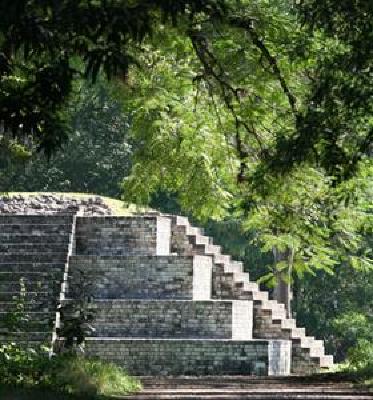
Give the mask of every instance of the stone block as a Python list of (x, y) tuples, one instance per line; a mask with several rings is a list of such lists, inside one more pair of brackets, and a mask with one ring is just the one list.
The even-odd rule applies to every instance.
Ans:
[[(114, 257), (104, 256), (71, 256), (70, 260), (69, 287), (67, 297), (74, 297), (74, 291), (77, 287), (79, 276), (83, 276), (86, 281), (90, 283), (90, 293), (94, 298), (121, 299), (210, 299), (211, 271), (208, 266), (208, 260), (191, 257), (161, 256), (118, 256)], [(199, 277), (198, 282), (194, 277), (194, 272)], [(195, 282), (196, 287), (192, 286)]]
[(241, 301), (223, 301), (207, 300), (201, 301), (173, 300), (99, 300), (94, 302), (93, 307), (95, 318), (92, 324), (95, 329), (91, 336), (115, 337), (172, 338), (213, 338), (246, 340), (252, 338), (252, 303)]
[(86, 341), (85, 351), (88, 356), (95, 356), (122, 366), (131, 374), (136, 375), (260, 375), (268, 375), (269, 355), (269, 341), (261, 340), (242, 341), (218, 339), (133, 339), (111, 338), (91, 338)]

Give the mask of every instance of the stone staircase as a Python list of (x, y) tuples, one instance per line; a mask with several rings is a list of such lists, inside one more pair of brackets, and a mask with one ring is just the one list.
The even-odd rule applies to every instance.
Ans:
[(254, 307), (254, 325), (253, 334), (255, 338), (271, 339), (275, 338), (280, 339), (290, 340), (292, 345), (292, 372), (298, 374), (316, 372), (323, 368), (327, 368), (333, 366), (333, 357), (325, 354), (323, 341), (317, 340), (311, 336), (307, 336), (304, 328), (297, 327), (295, 319), (287, 319), (284, 305), (269, 299), (268, 292), (261, 291), (255, 282), (251, 282), (248, 273), (243, 272), (243, 263), (232, 260), (230, 256), (222, 254), (221, 247), (213, 244), (212, 239), (204, 235), (200, 229), (191, 226), (187, 218), (176, 216), (169, 216), (172, 220), (172, 228), (171, 251), (184, 255), (203, 255), (212, 257), (213, 272), (212, 299), (231, 299), (252, 300)]
[(201, 375), (218, 374), (281, 375), (290, 373), (290, 340), (253, 339), (253, 301), (245, 299), (212, 299), (212, 257), (208, 255), (182, 255), (170, 252), (171, 244), (171, 218), (153, 215), (137, 217), (112, 217), (96, 218), (78, 217), (76, 224), (76, 253), (70, 257), (64, 301), (71, 302), (79, 298), (79, 277), (89, 284), (89, 296), (93, 299), (91, 309), (95, 310), (92, 326), (96, 329), (85, 342), (85, 353), (90, 356), (97, 356), (125, 367), (133, 375)]
[(307, 400), (372, 400), (373, 392), (367, 389), (356, 388), (353, 382), (343, 381), (334, 381), (326, 377), (313, 377), (309, 380), (304, 377), (259, 377), (237, 376), (211, 376), (207, 377), (142, 377), (143, 390), (139, 393), (121, 397), (122, 399), (133, 400), (213, 400)]
[[(68, 250), (71, 234), (73, 215), (46, 216), (16, 215), (0, 215), (0, 342), (16, 341), (36, 344), (41, 343), (50, 343), (53, 334), (56, 315), (56, 308), (60, 291), (60, 286), (67, 261)], [(9, 311), (15, 311), (20, 295), (24, 299), (22, 304), (28, 319), (19, 326), (9, 327)]]
[(0, 332), (0, 342), (12, 339), (31, 341), (37, 343), (50, 339), (55, 329), (62, 323), (55, 311), (55, 304), (76, 302), (82, 294), (82, 281), (91, 301), (91, 308), (94, 312), (93, 331), (86, 340), (85, 349), (87, 354), (115, 362), (137, 375), (281, 375), (310, 373), (333, 365), (332, 357), (325, 355), (323, 342), (307, 336), (303, 328), (297, 327), (294, 320), (286, 318), (284, 306), (270, 299), (267, 292), (261, 291), (255, 282), (251, 282), (241, 263), (234, 261), (197, 228), (192, 227), (186, 218), (154, 213), (129, 217), (87, 217), (67, 215), (43, 216), (0, 216), (0, 329), (7, 310), (13, 309), (20, 287), (19, 279), (23, 279), (26, 287), (26, 308), (32, 321), (24, 332)]

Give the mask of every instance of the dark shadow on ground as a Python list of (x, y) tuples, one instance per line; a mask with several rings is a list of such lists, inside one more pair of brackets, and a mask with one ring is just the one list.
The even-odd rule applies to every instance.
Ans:
[(77, 396), (56, 392), (48, 389), (18, 388), (8, 386), (0, 385), (0, 400), (106, 400), (113, 399), (112, 397), (100, 396), (75, 395)]

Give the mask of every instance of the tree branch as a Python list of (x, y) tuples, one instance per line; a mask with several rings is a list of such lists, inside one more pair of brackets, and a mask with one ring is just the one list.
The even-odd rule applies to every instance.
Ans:
[(287, 96), (289, 104), (294, 114), (297, 114), (296, 98), (291, 92), (288, 86), (276, 59), (270, 52), (263, 40), (258, 33), (254, 28), (253, 20), (248, 18), (243, 18), (237, 16), (231, 17), (228, 20), (231, 26), (243, 29), (248, 32), (251, 38), (254, 45), (260, 50), (262, 54), (269, 64), (271, 68), (273, 73), (277, 78), (285, 95)]
[(202, 65), (205, 73), (203, 75), (206, 82), (211, 86), (210, 78), (217, 82), (221, 92), (224, 103), (231, 113), (234, 119), (236, 128), (235, 141), (235, 145), (240, 162), (240, 169), (237, 178), (238, 182), (243, 182), (245, 179), (246, 161), (248, 153), (244, 148), (240, 132), (241, 127), (242, 128), (256, 139), (262, 154), (264, 153), (264, 148), (261, 139), (253, 127), (251, 127), (237, 115), (233, 101), (234, 99), (240, 104), (240, 96), (241, 88), (234, 88), (226, 77), (226, 73), (213, 53), (210, 49), (207, 39), (202, 33), (202, 32), (190, 29), (189, 34), (194, 50)]

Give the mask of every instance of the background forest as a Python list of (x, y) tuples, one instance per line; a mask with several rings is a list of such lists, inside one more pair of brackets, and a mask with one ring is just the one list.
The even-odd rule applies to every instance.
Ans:
[[(52, 142), (44, 124), (31, 126), (29, 137), (21, 128), (7, 135), (7, 129), (15, 123), (0, 115), (4, 122), (1, 140), (0, 179), (1, 191), (48, 191), (96, 193), (155, 208), (167, 212), (187, 214), (235, 258), (244, 261), (246, 270), (286, 304), (289, 312), (313, 335), (326, 341), (327, 352), (335, 354), (337, 361), (356, 359), (373, 363), (373, 287), (372, 230), (373, 166), (372, 162), (373, 102), (373, 6), (371, 2), (316, 1), (257, 0), (227, 3), (228, 11), (221, 11), (220, 4), (196, 10), (191, 7), (152, 17), (156, 29), (139, 36), (137, 31), (125, 42), (127, 51), (121, 59), (109, 58), (116, 52), (105, 45), (117, 46), (120, 41), (102, 26), (102, 41), (87, 37), (87, 48), (77, 51), (68, 47), (62, 34), (58, 38), (69, 56), (70, 67), (76, 71), (70, 89), (57, 101), (58, 125), (50, 124), (56, 141)], [(0, 86), (2, 93), (9, 93), (0, 102), (1, 110), (11, 110), (9, 99), (15, 93), (21, 93), (37, 65), (32, 52), (15, 52), (13, 74), (5, 74)], [(31, 43), (45, 58), (45, 67), (50, 61), (48, 51)], [(31, 94), (41, 113), (48, 106)], [(18, 126), (26, 126), (17, 110)], [(28, 43), (20, 33), (21, 45)], [(27, 65), (28, 74), (18, 64)], [(0, 35), (0, 45), (7, 42)]]

